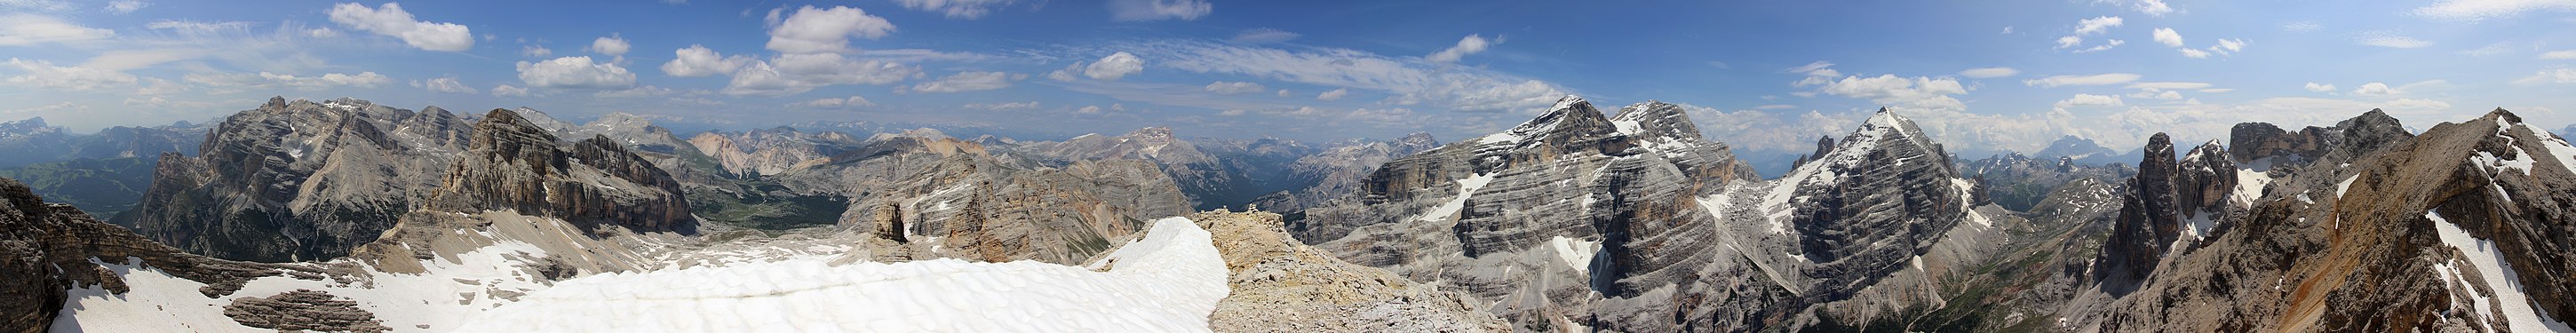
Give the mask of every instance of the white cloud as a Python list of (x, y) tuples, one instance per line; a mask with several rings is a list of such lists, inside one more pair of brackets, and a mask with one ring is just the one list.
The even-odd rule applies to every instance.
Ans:
[(618, 56), (630, 51), (630, 44), (617, 34), (610, 36), (596, 38), (587, 50), (599, 54), (611, 56)]
[(971, 72), (958, 73), (913, 86), (909, 90), (913, 92), (934, 93), (946, 93), (1002, 89), (1012, 85), (1012, 81), (1018, 78), (1026, 78), (1025, 74), (1015, 74), (997, 71)]
[(88, 28), (60, 20), (50, 16), (22, 13), (0, 15), (0, 46), (24, 46), (42, 43), (92, 40), (109, 38), (115, 35), (114, 31), (107, 29)]
[(595, 63), (589, 56), (563, 57), (535, 63), (521, 61), (516, 64), (519, 79), (531, 87), (601, 90), (609, 90), (622, 89), (634, 86), (636, 81), (635, 75), (617, 64), (602, 62)]
[(2185, 40), (2174, 30), (2170, 28), (2158, 28), (2152, 31), (2153, 40), (2171, 47), (2180, 47), (2185, 44)]
[(103, 8), (106, 12), (119, 15), (128, 14), (151, 5), (149, 2), (138, 0), (116, 0), (110, 2)]
[(2313, 82), (2309, 82), (2304, 85), (2304, 89), (2313, 92), (2329, 92), (2337, 90), (2337, 86), (2330, 84), (2321, 84)]
[(870, 15), (861, 9), (841, 6), (826, 9), (804, 6), (772, 26), (766, 48), (783, 53), (828, 53), (849, 51), (848, 44), (850, 37), (877, 39), (892, 33), (896, 27), (882, 17)]
[(2019, 74), (2018, 70), (2007, 67), (1987, 67), (1983, 68), (1974, 68), (1962, 71), (1957, 74), (1971, 78), (1992, 78), (2009, 77)]
[(2223, 55), (2238, 52), (2242, 50), (2246, 43), (2237, 39), (2219, 39), (2217, 44), (2209, 48), (2209, 50)]
[(970, 109), (999, 111), (1004, 110), (1026, 110), (1040, 108), (1040, 103), (1036, 101), (1030, 101), (1028, 102), (981, 103), (971, 103), (960, 106), (961, 108)]
[(343, 3), (335, 5), (329, 13), (330, 21), (355, 29), (398, 38), (411, 46), (425, 50), (459, 52), (471, 49), (475, 41), (468, 27), (460, 24), (419, 21), (395, 3), (388, 2), (377, 8), (370, 8), (358, 3)]
[(507, 85), (498, 85), (491, 89), (490, 93), (494, 96), (528, 96), (529, 92), (523, 88)]
[(854, 95), (846, 98), (825, 98), (787, 104), (790, 107), (813, 108), (825, 108), (864, 107), (876, 105), (871, 101), (866, 99), (861, 96)]
[(1964, 110), (1963, 102), (1947, 95), (1966, 94), (1968, 90), (1954, 79), (1922, 77), (1905, 78), (1887, 74), (1875, 77), (1850, 76), (1819, 87), (1818, 92), (1839, 96), (1869, 100), (1876, 103), (1911, 109)]
[(2162, 0), (2139, 0), (2132, 8), (2142, 13), (2152, 16), (2159, 16), (2176, 11)]
[(1243, 30), (1227, 40), (1233, 43), (1251, 45), (1265, 44), (1283, 42), (1301, 37), (1301, 34), (1270, 28), (1258, 28)]
[[(2084, 37), (2105, 33), (2111, 28), (2121, 26), (2125, 20), (2116, 16), (2102, 16), (2094, 18), (2078, 20), (2077, 28), (2069, 35), (2060, 37), (2056, 40), (2058, 49), (2072, 48), (2082, 45)], [(2086, 52), (2103, 50), (2122, 42), (2113, 38), (2108, 44), (2077, 52)]]
[(2138, 74), (2124, 73), (2107, 73), (2103, 74), (2083, 75), (2060, 75), (2022, 81), (2027, 85), (2042, 88), (2051, 88), (2065, 86), (2077, 86), (2108, 85), (2132, 82), (2142, 77)]
[(2365, 33), (2356, 37), (2355, 41), (2363, 45), (2393, 48), (2420, 48), (2430, 46), (2431, 42), (2409, 37), (2397, 35), (2385, 31)]
[(2296, 22), (2290, 22), (2281, 24), (2281, 28), (2286, 31), (2297, 33), (2313, 32), (2322, 29), (2321, 25), (2313, 21), (2300, 21)]
[(1093, 104), (1092, 106), (1085, 106), (1075, 111), (1074, 114), (1079, 115), (1098, 115), (1102, 114), (1102, 108)]
[(2212, 55), (2209, 52), (2196, 49), (2186, 48), (2176, 49), (2187, 57), (2197, 59), (2204, 59)]
[(1229, 95), (1258, 92), (1268, 89), (1260, 84), (1249, 82), (1238, 82), (1218, 81), (1205, 86), (1206, 91)]
[(186, 80), (206, 86), (213, 86), (231, 89), (267, 89), (288, 88), (302, 90), (316, 90), (343, 86), (369, 88), (392, 82), (390, 78), (373, 72), (363, 72), (356, 74), (328, 73), (317, 76), (302, 76), (264, 72), (252, 73), (205, 73), (189, 74), (185, 76)]
[(1168, 19), (1194, 20), (1211, 12), (1212, 4), (1205, 0), (1111, 0), (1106, 4), (1116, 21), (1152, 21)]
[(2576, 68), (2558, 66), (2539, 71), (2535, 74), (2512, 82), (2518, 84), (2532, 84), (2555, 83), (2561, 84), (2570, 83), (2576, 83)]
[(2213, 86), (2211, 83), (2197, 82), (2137, 82), (2125, 86), (2125, 88), (2134, 89), (2182, 90), (2203, 89)]
[(551, 50), (542, 46), (534, 45), (525, 45), (520, 53), (523, 56), (534, 58), (539, 58), (550, 57), (553, 53)]
[(2124, 40), (2116, 39), (2109, 39), (2103, 44), (2088, 48), (2071, 52), (2074, 53), (2086, 53), (2102, 51), (2126, 44)]
[(992, 12), (994, 8), (1010, 5), (1015, 0), (893, 0), (897, 4), (905, 8), (914, 10), (943, 13), (947, 18), (960, 19), (978, 19)]
[(2121, 106), (2126, 105), (2120, 96), (2106, 95), (2082, 94), (2076, 94), (2068, 99), (2055, 102), (2053, 106), (2061, 110), (2068, 107), (2075, 106)]
[(305, 36), (313, 38), (335, 38), (342, 35), (339, 31), (325, 27), (326, 28), (314, 28), (303, 31)]
[(2420, 16), (2438, 19), (2466, 21), (2474, 22), (2492, 18), (2501, 18), (2514, 16), (2527, 12), (2549, 10), (2576, 10), (2576, 1), (2564, 0), (2440, 0), (2431, 5), (2414, 9), (2411, 13)]
[(2403, 91), (2398, 90), (2380, 82), (2371, 82), (2363, 85), (2351, 92), (2356, 95), (2393, 95), (2403, 93)]
[(1287, 97), (1291, 96), (1290, 90), (1285, 89), (1281, 89), (1276, 92), (1276, 97)]
[(2537, 57), (2538, 59), (2549, 60), (2576, 60), (2576, 50), (2561, 50), (2557, 51), (2552, 51), (2543, 53)]
[(754, 61), (735, 72), (730, 83), (722, 92), (731, 95), (761, 95), (776, 96), (802, 93), (821, 86), (845, 84), (887, 84), (920, 74), (920, 68), (881, 60), (854, 60), (835, 53), (814, 54), (784, 54), (765, 61)]
[(700, 45), (691, 45), (690, 47), (674, 50), (675, 58), (661, 65), (660, 69), (668, 75), (676, 77), (699, 77), (732, 73), (755, 60), (747, 56), (724, 56), (717, 52)]
[(1339, 100), (1347, 96), (1349, 92), (1347, 88), (1338, 88), (1333, 90), (1324, 92), (1317, 95), (1316, 99), (1327, 101), (1334, 101)]
[(138, 81), (135, 76), (117, 71), (78, 66), (54, 66), (48, 61), (10, 58), (0, 64), (7, 66), (1, 68), (13, 68), (22, 74), (6, 78), (5, 82), (15, 85), (43, 88), (74, 90), (96, 90), (128, 86)]
[(1434, 53), (1424, 57), (1428, 61), (1438, 63), (1446, 63), (1458, 61), (1464, 56), (1482, 52), (1495, 42), (1484, 38), (1477, 34), (1472, 34), (1463, 38), (1453, 46)]
[(427, 89), (434, 92), (470, 94), (478, 94), (483, 93), (478, 89), (464, 84), (454, 78), (434, 78), (421, 83)]
[(1141, 58), (1127, 52), (1118, 52), (1091, 63), (1082, 70), (1083, 75), (1096, 80), (1114, 81), (1129, 75), (1137, 73), (1143, 69), (1144, 63)]
[(2184, 98), (2176, 91), (2171, 91), (2153, 88), (2147, 88), (2139, 91), (2126, 94), (2126, 96), (2131, 98), (2148, 99), (2177, 100)]

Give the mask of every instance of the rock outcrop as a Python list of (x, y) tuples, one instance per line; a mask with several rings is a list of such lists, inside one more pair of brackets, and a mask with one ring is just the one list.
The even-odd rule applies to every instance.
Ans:
[(1190, 218), (1210, 231), (1230, 273), (1229, 278), (1230, 293), (1209, 317), (1211, 329), (1221, 332), (1499, 332), (1512, 330), (1508, 323), (1471, 305), (1464, 294), (1440, 291), (1433, 286), (1410, 281), (1385, 270), (1353, 264), (1332, 257), (1329, 252), (1304, 245), (1289, 237), (1281, 225), (1280, 215), (1263, 212), (1216, 212), (1202, 212)]
[(1262, 209), (1291, 215), (1290, 223), (1300, 223), (1304, 209), (1359, 190), (1363, 179), (1388, 162), (1438, 147), (1439, 143), (1427, 133), (1416, 133), (1390, 141), (1355, 140), (1342, 142), (1312, 154), (1296, 158), (1294, 162), (1286, 166), (1284, 183), (1292, 189), (1277, 192), (1255, 199), (1252, 203)]
[(402, 213), (422, 206), (437, 187), (438, 178), (454, 161), (468, 126), (447, 111), (431, 108), (419, 113), (350, 99), (316, 102), (272, 98), (266, 105), (230, 116), (210, 133), (196, 157), (164, 153), (132, 221), (137, 231), (155, 240), (196, 253), (227, 259), (276, 262), (325, 259), (344, 255), (355, 245), (373, 240)]
[(121, 275), (100, 265), (104, 263), (149, 266), (177, 277), (206, 284), (198, 291), (209, 297), (232, 294), (250, 279), (282, 275), (299, 279), (320, 280), (328, 275), (316, 269), (300, 266), (236, 262), (195, 255), (154, 242), (125, 229), (99, 221), (69, 205), (47, 203), (14, 180), (0, 179), (0, 278), (0, 313), (0, 332), (39, 332), (47, 330), (63, 307), (67, 291), (76, 288), (98, 288), (119, 294), (129, 290)]
[(508, 209), (529, 215), (557, 217), (593, 233), (603, 226), (623, 227), (638, 232), (676, 232), (688, 234), (696, 232), (696, 222), (676, 180), (638, 155), (628, 151), (625, 145), (599, 135), (564, 149), (553, 135), (509, 109), (494, 109), (477, 124), (468, 149), (447, 172), (428, 209), (461, 212)]
[(886, 255), (916, 259), (953, 258), (999, 262), (1029, 259), (1071, 265), (1111, 247), (1111, 241), (1141, 230), (1148, 219), (1187, 213), (1188, 202), (1171, 178), (1150, 161), (1127, 159), (1084, 161), (1054, 166), (928, 131), (878, 135), (861, 146), (808, 168), (775, 176), (779, 185), (787, 190), (852, 198), (838, 221), (841, 228), (875, 233), (890, 222), (900, 222), (900, 237), (877, 237), (906, 240), (920, 253), (892, 253)]

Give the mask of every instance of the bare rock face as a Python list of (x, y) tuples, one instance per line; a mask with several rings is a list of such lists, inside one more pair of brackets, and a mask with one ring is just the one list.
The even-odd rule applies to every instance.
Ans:
[(224, 306), (223, 313), (245, 326), (286, 331), (369, 332), (385, 332), (391, 330), (371, 313), (357, 307), (357, 303), (320, 291), (298, 290), (267, 297), (249, 297), (236, 299), (230, 304)]
[[(2565, 325), (2532, 318), (2569, 318), (2576, 310), (2567, 278), (2576, 268), (2569, 255), (2576, 194), (2576, 148), (2499, 109), (2473, 121), (2438, 124), (2420, 136), (2388, 134), (2362, 135), (2391, 141), (2345, 139), (2342, 143), (2377, 147), (2326, 146), (2322, 160), (2277, 172), (2267, 195), (2224, 232), (2191, 251), (2167, 254), (2158, 270), (2132, 293), (2116, 298), (2092, 313), (2073, 317), (2065, 329), (2115, 331), (2565, 331)], [(2397, 128), (2391, 122), (2359, 128)], [(2372, 123), (2369, 115), (2345, 123)]]
[(1467, 302), (1467, 295), (1440, 291), (1431, 285), (1415, 283), (1382, 269), (1358, 265), (1333, 258), (1329, 252), (1304, 245), (1289, 237), (1281, 226), (1280, 215), (1262, 212), (1221, 212), (1203, 212), (1190, 217), (1211, 232), (1230, 272), (1229, 283), (1232, 291), (1210, 316), (1210, 328), (1220, 332), (1496, 332), (1511, 331), (1509, 324)]
[(803, 168), (859, 147), (862, 140), (837, 132), (804, 133), (788, 126), (733, 134), (702, 133), (687, 139), (689, 145), (714, 159), (724, 171), (736, 175), (776, 175)]
[(808, 168), (775, 176), (784, 188), (855, 198), (841, 215), (840, 227), (881, 233), (879, 238), (908, 240), (908, 246), (926, 250), (899, 255), (911, 259), (952, 258), (999, 262), (1029, 259), (1071, 265), (1111, 247), (1111, 241), (1142, 230), (1147, 219), (1187, 213), (1188, 202), (1168, 174), (1149, 161), (1129, 159), (1078, 161), (1057, 167), (930, 131), (878, 135), (866, 144)]
[(2326, 158), (2330, 154), (2337, 154), (2347, 159), (2358, 158), (2357, 154), (2372, 151), (2414, 136), (2393, 118), (2376, 108), (2360, 116), (2339, 122), (2333, 128), (2308, 127), (2295, 132), (2288, 132), (2268, 123), (2241, 123), (2232, 128), (2228, 146), (2232, 148), (2231, 157), (2241, 163), (2250, 163), (2272, 157), (2280, 164), (2300, 164)]
[(1264, 210), (1281, 212), (1297, 216), (1290, 223), (1301, 223), (1304, 208), (1322, 204), (1342, 195), (1358, 191), (1363, 179), (1388, 162), (1438, 147), (1439, 143), (1427, 133), (1416, 133), (1390, 141), (1353, 141), (1326, 148), (1319, 152), (1297, 158), (1287, 166), (1287, 183), (1295, 189), (1277, 192), (1257, 199), (1252, 203)]
[(2056, 190), (2077, 180), (2088, 179), (2105, 183), (2120, 183), (2133, 176), (2137, 171), (2126, 163), (2101, 165), (2085, 163), (2068, 157), (2048, 158), (2035, 158), (2016, 153), (2010, 153), (1962, 163), (1958, 168), (1961, 174), (1975, 180), (1978, 190), (1979, 203), (1992, 203), (2011, 210), (2028, 211), (2039, 205)]
[(603, 136), (581, 141), (568, 150), (558, 146), (553, 135), (507, 109), (495, 109), (477, 125), (468, 150), (447, 173), (431, 203), (431, 209), (462, 212), (509, 209), (530, 215), (557, 217), (594, 233), (602, 226), (617, 226), (640, 232), (664, 232), (695, 233), (696, 223), (677, 183), (669, 174)]
[(250, 279), (282, 275), (309, 280), (323, 279), (326, 274), (310, 267), (228, 261), (191, 254), (147, 239), (121, 227), (104, 223), (68, 205), (45, 203), (22, 184), (10, 179), (0, 179), (0, 278), (0, 305), (0, 332), (40, 332), (47, 329), (61, 309), (69, 288), (95, 286), (118, 294), (130, 291), (120, 276), (95, 262), (126, 264), (139, 263), (185, 279), (207, 284), (200, 292), (210, 296), (228, 295), (238, 290)]
[(372, 240), (402, 213), (422, 206), (438, 184), (436, 179), (455, 159), (468, 126), (453, 115), (433, 107), (419, 113), (350, 99), (316, 102), (273, 99), (262, 107), (233, 115), (208, 134), (198, 157), (162, 154), (152, 184), (131, 217), (138, 233), (189, 251), (222, 258), (271, 262), (324, 259), (346, 255), (353, 246)]
[(2122, 281), (2134, 281), (2142, 279), (2151, 273), (2157, 261), (2180, 232), (2175, 185), (2178, 169), (2170, 139), (2162, 132), (2150, 138), (2144, 149), (2146, 156), (2140, 163), (2138, 176), (2129, 182), (2130, 193), (2125, 196), (2110, 238), (2104, 246), (2102, 263), (2108, 268), (2097, 271), (2103, 274), (2126, 274), (2116, 277)]
[[(1511, 321), (1517, 330), (1579, 330), (1585, 326), (1652, 331), (1661, 326), (1602, 325), (1629, 320), (1671, 322), (1677, 315), (1674, 288), (1691, 284), (1724, 245), (1706, 241), (1716, 229), (1699, 198), (1752, 178), (1752, 170), (1727, 152), (1725, 144), (1702, 141), (1678, 106), (1653, 101), (1622, 108), (1617, 116), (1606, 116), (1582, 98), (1567, 97), (1543, 115), (1501, 133), (1455, 143), (1391, 161), (1362, 180), (1358, 192), (1306, 210), (1307, 220), (1288, 229), (1296, 238), (1357, 264), (1384, 268), (1413, 281), (1433, 281), (1472, 296), (1470, 302)], [(1635, 302), (1635, 307), (1610, 308), (1602, 302)]]

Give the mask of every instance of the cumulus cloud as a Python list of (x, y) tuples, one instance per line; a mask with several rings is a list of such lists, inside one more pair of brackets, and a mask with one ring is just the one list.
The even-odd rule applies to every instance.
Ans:
[(1283, 42), (1301, 37), (1301, 34), (1270, 28), (1245, 29), (1227, 40), (1231, 43), (1252, 45), (1275, 43)]
[(2068, 107), (2077, 106), (2121, 106), (2126, 105), (2120, 96), (2085, 94), (2076, 94), (2068, 99), (2057, 101), (2052, 105), (2057, 109), (2062, 110)]
[(422, 21), (416, 20), (413, 15), (405, 11), (396, 3), (388, 2), (374, 9), (357, 3), (343, 3), (335, 5), (329, 13), (330, 21), (354, 29), (397, 38), (409, 45), (424, 50), (458, 52), (469, 50), (475, 42), (469, 27), (459, 24)]
[[(1127, 52), (1118, 52), (1085, 65), (1076, 63), (1074, 67), (1079, 67), (1081, 75), (1097, 80), (1114, 81), (1129, 75), (1137, 73), (1143, 69), (1144, 63), (1140, 57)], [(1070, 75), (1065, 72), (1058, 72), (1058, 74), (1051, 74), (1050, 77), (1059, 80), (1070, 80)], [(1068, 72), (1075, 68), (1067, 68)]]
[(1482, 52), (1492, 44), (1499, 41), (1491, 41), (1476, 34), (1472, 34), (1463, 38), (1453, 46), (1431, 54), (1424, 58), (1428, 61), (1439, 63), (1445, 63), (1456, 62), (1464, 56)]
[(1014, 2), (1014, 0), (893, 0), (896, 4), (907, 9), (941, 13), (948, 18), (957, 19), (978, 19), (992, 12), (994, 8), (1006, 6)]
[(621, 55), (629, 51), (630, 45), (620, 36), (616, 34), (610, 36), (596, 38), (588, 49), (591, 52), (611, 56), (616, 56)]
[(1169, 19), (1192, 20), (1208, 14), (1212, 11), (1212, 4), (1205, 0), (1111, 0), (1106, 4), (1115, 21), (1152, 21)]
[(497, 85), (489, 92), (494, 96), (528, 96), (529, 92), (523, 88), (507, 85)]
[(467, 85), (454, 78), (434, 78), (415, 84), (433, 92), (471, 94), (478, 94), (483, 93), (478, 89)]
[(908, 88), (912, 92), (935, 93), (945, 93), (1002, 89), (1011, 86), (1013, 80), (1025, 78), (1027, 74), (1015, 74), (996, 71), (974, 72), (959, 72), (936, 80), (919, 84)]
[(1881, 104), (1911, 109), (1930, 109), (1961, 110), (1965, 109), (1964, 103), (1948, 95), (1964, 94), (1969, 91), (1954, 79), (1922, 77), (1905, 78), (1890, 74), (1883, 74), (1876, 77), (1849, 76), (1821, 86), (1818, 91), (1826, 94), (1868, 100)]
[(2401, 93), (2403, 92), (2380, 82), (2371, 82), (2363, 85), (2351, 92), (2356, 95), (2392, 95)]
[(6, 78), (5, 82), (15, 85), (40, 88), (75, 90), (97, 90), (128, 86), (138, 81), (135, 76), (117, 71), (78, 66), (55, 66), (48, 61), (10, 58), (1, 64), (23, 74)]
[(2576, 60), (2576, 50), (2560, 50), (2542, 53), (2536, 58), (2544, 60)]
[(2066, 86), (2080, 86), (2107, 85), (2127, 83), (2135, 81), (2141, 77), (2137, 74), (2125, 73), (2106, 73), (2102, 74), (2082, 75), (2059, 75), (2027, 80), (2022, 81), (2027, 85), (2042, 88), (2050, 88)]
[[(765, 48), (783, 53), (828, 53), (849, 51), (848, 39), (853, 37), (875, 39), (891, 34), (897, 28), (884, 18), (867, 14), (863, 9), (840, 6), (822, 9), (811, 6), (804, 6), (772, 25), (769, 34), (771, 38)], [(778, 15), (774, 10), (771, 15)]]
[(2157, 28), (2152, 32), (2153, 40), (2171, 47), (2182, 47), (2185, 43), (2184, 39), (2174, 30), (2170, 28)]
[[(2070, 35), (2062, 36), (2057, 39), (2057, 49), (2064, 49), (2077, 47), (2083, 44), (2084, 37), (2102, 34), (2106, 32), (2111, 28), (2121, 26), (2125, 20), (2116, 16), (2102, 16), (2100, 17), (2079, 20), (2077, 27)], [(2110, 46), (2116, 46), (2119, 41), (2115, 39), (2105, 46), (2097, 46), (2096, 49), (2106, 49)]]
[(602, 62), (595, 62), (588, 56), (564, 57), (540, 62), (521, 61), (516, 64), (519, 78), (530, 87), (599, 90), (625, 89), (634, 86), (636, 79), (635, 75), (617, 64)]
[(2215, 85), (2203, 82), (2137, 82), (2125, 86), (2125, 88), (2134, 89), (2157, 90), (2182, 90), (2205, 89)]
[(1218, 81), (1210, 84), (1204, 87), (1206, 91), (1229, 95), (1260, 92), (1268, 89), (1260, 84), (1250, 82), (1238, 82)]
[(549, 49), (542, 46), (534, 45), (523, 46), (520, 55), (533, 58), (542, 58), (551, 56), (554, 53)]
[(854, 95), (846, 98), (825, 98), (793, 103), (788, 104), (789, 107), (810, 108), (821, 108), (826, 109), (852, 107), (861, 107), (874, 106), (874, 103), (860, 96)]
[(2576, 10), (2576, 1), (2560, 0), (2440, 0), (2431, 5), (2414, 9), (2411, 14), (2430, 18), (2473, 22), (2493, 18), (2501, 18), (2514, 16), (2527, 12), (2550, 10)]
[(2537, 84), (2554, 83), (2559, 84), (2572, 83), (2576, 83), (2576, 68), (2558, 66), (2538, 71), (2536, 74), (2514, 81), (2515, 84)]
[(1957, 74), (1971, 78), (1992, 78), (2009, 77), (2019, 74), (2018, 70), (2007, 67), (1987, 67), (1983, 68), (1974, 68), (1962, 71)]
[(1347, 88), (1339, 88), (1321, 93), (1316, 96), (1317, 100), (1332, 101), (1339, 100), (1347, 96), (1349, 92)]
[(728, 57), (701, 45), (691, 45), (690, 47), (674, 50), (675, 57), (659, 67), (668, 75), (678, 77), (699, 77), (732, 73), (755, 60), (750, 57), (737, 55)]
[(734, 73), (731, 81), (722, 93), (732, 95), (759, 95), (776, 96), (802, 93), (821, 86), (847, 84), (888, 84), (919, 74), (920, 68), (881, 60), (857, 60), (833, 53), (814, 54), (789, 54), (777, 56), (767, 61), (754, 61)]
[(2177, 91), (2171, 91), (2153, 88), (2146, 88), (2125, 95), (2130, 98), (2147, 99), (2176, 100), (2185, 98)]
[(2330, 84), (2323, 84), (2312, 82), (2308, 82), (2304, 85), (2304, 89), (2313, 92), (2329, 92), (2337, 90), (2337, 86)]
[(2381, 31), (2361, 34), (2355, 38), (2355, 42), (2363, 45), (2393, 48), (2420, 48), (2430, 46), (2431, 42), (2387, 32)]
[(41, 43), (78, 41), (104, 39), (114, 36), (114, 30), (83, 27), (48, 16), (24, 13), (0, 14), (0, 46), (26, 46)]
[(2135, 11), (2152, 16), (2159, 16), (2176, 11), (2170, 5), (2161, 0), (2139, 0), (2131, 6)]

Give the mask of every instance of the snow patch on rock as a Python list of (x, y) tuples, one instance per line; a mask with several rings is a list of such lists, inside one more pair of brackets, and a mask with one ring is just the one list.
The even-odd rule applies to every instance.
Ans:
[[(2486, 309), (2486, 301), (2491, 300), (2500, 306), (2506, 322), (2514, 331), (2528, 331), (2575, 332), (2568, 324), (2548, 318), (2534, 308), (2514, 270), (2492, 240), (2480, 239), (2435, 213), (2428, 212), (2423, 216), (2433, 221), (2444, 244), (2458, 250), (2463, 256), (2467, 264), (2480, 273), (2480, 281), (2474, 281), (2493, 291), (2494, 295), (2477, 295), (2480, 315), (2495, 313)], [(2474, 288), (2469, 288), (2471, 294), (2476, 292)]]

